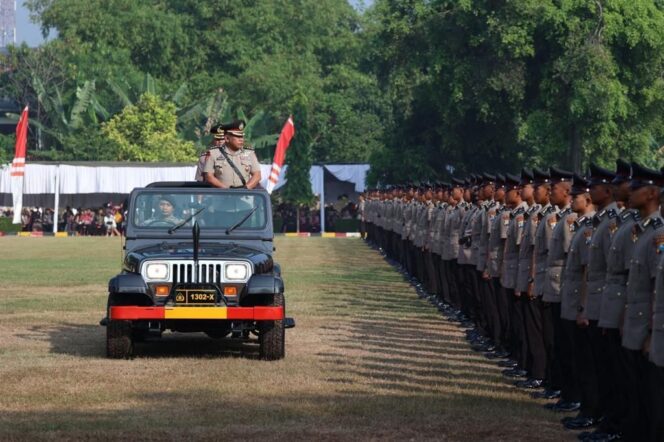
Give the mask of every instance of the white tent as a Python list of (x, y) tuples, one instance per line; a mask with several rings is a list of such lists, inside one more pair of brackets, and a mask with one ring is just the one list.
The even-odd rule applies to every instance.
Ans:
[[(50, 199), (53, 195), (53, 206), (57, 211), (61, 196), (69, 196), (70, 201), (73, 196), (92, 195), (115, 196), (114, 201), (119, 202), (118, 197), (128, 195), (134, 187), (143, 187), (152, 182), (163, 181), (192, 181), (197, 167), (191, 164), (167, 163), (88, 162), (49, 163), (43, 162), (27, 162), (25, 167), (24, 196), (41, 195)], [(334, 164), (330, 165), (314, 165), (310, 170), (310, 180), (313, 194), (320, 196), (321, 206), (321, 231), (324, 231), (325, 173), (329, 173), (339, 181), (352, 183), (356, 192), (364, 192), (366, 175), (369, 169), (369, 164)], [(11, 205), (11, 185), (9, 164), (0, 168), (0, 205)], [(261, 165), (262, 185), (265, 188), (272, 165)], [(275, 190), (285, 185), (286, 165), (283, 169)]]

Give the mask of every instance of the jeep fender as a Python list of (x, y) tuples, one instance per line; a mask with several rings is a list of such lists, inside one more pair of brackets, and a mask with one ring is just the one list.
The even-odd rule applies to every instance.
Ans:
[(271, 274), (258, 274), (251, 277), (247, 284), (247, 295), (258, 295), (282, 293), (284, 292), (284, 286), (283, 279), (279, 276)]
[(108, 306), (123, 305), (140, 305), (144, 306), (153, 304), (147, 285), (141, 275), (130, 273), (125, 274), (120, 274), (112, 278), (109, 282), (108, 289), (109, 293)]

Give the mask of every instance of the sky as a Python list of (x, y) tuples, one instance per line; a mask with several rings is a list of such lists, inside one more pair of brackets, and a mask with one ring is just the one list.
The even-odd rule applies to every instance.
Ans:
[[(39, 25), (32, 23), (29, 17), (29, 12), (24, 5), (24, 0), (16, 0), (17, 2), (16, 20), (17, 32), (17, 44), (19, 45), (24, 42), (28, 44), (28, 46), (34, 47), (44, 42)], [(357, 8), (362, 6), (366, 7), (372, 4), (374, 0), (349, 0), (352, 5)]]
[(29, 11), (23, 6), (24, 0), (17, 0), (16, 22), (17, 34), (17, 44), (19, 45), (24, 42), (33, 47), (39, 45), (44, 41), (39, 26), (31, 22), (29, 18)]

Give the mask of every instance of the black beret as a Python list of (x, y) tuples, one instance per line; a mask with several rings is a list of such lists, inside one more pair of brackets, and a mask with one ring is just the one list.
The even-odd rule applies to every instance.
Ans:
[(573, 183), (571, 191), (571, 195), (577, 195), (587, 193), (591, 190), (589, 189), (590, 183), (586, 178), (577, 174), (573, 174)]
[(645, 186), (664, 186), (664, 177), (660, 171), (647, 168), (632, 161), (631, 168), (632, 166), (632, 174), (630, 183), (631, 189), (638, 189)]
[(610, 184), (616, 175), (611, 171), (606, 169), (599, 166), (593, 162), (589, 165), (590, 173), (590, 186), (605, 184)]
[(612, 183), (618, 185), (622, 183), (630, 180), (631, 174), (631, 165), (626, 161), (622, 159), (616, 159), (616, 170), (615, 177)]
[(574, 173), (552, 166), (550, 170), (551, 179), (552, 183), (564, 182), (568, 182), (572, 181)]
[(533, 170), (534, 184), (538, 186), (545, 184), (549, 184), (551, 181), (551, 176), (549, 171), (545, 171), (539, 168), (535, 167)]
[(515, 189), (519, 187), (521, 181), (520, 176), (508, 173), (507, 172), (505, 181), (506, 187), (506, 189), (509, 190)]
[(526, 168), (522, 168), (521, 174), (520, 185), (534, 184), (534, 174), (532, 170)]

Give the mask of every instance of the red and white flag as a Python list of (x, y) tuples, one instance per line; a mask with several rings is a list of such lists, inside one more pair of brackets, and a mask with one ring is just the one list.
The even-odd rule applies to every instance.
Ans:
[(21, 224), (21, 214), (23, 206), (23, 189), (27, 141), (28, 119), (28, 107), (26, 106), (22, 113), (16, 128), (16, 133), (15, 156), (10, 169), (11, 182), (13, 201), (13, 209), (14, 211), (13, 224)]
[(276, 148), (271, 170), (266, 188), (267, 192), (271, 194), (275, 187), (279, 179), (284, 162), (287, 149), (295, 133), (295, 129), (292, 116), (290, 116), (284, 126), (279, 137)]

